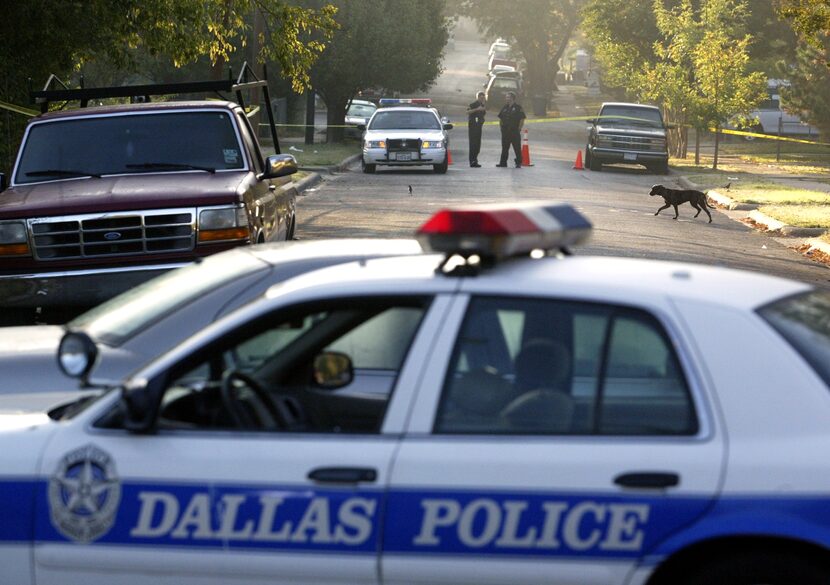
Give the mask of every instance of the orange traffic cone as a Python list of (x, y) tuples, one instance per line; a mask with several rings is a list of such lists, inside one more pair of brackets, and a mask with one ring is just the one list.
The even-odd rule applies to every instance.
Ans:
[(522, 166), (534, 166), (530, 159), (529, 147), (528, 134), (528, 130), (526, 127), (523, 131), (522, 157)]
[(582, 152), (580, 148), (577, 153), (575, 164), (574, 163), (573, 169), (578, 170), (584, 170), (582, 156)]
[(448, 148), (447, 151), (447, 163), (448, 165), (452, 165), (453, 163), (451, 152)]

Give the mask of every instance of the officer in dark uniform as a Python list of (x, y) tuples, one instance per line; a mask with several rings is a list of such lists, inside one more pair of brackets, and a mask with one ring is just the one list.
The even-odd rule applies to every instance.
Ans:
[(502, 144), (502, 148), (500, 162), (495, 166), (502, 167), (506, 167), (510, 146), (512, 145), (515, 156), (515, 164), (516, 168), (521, 168), (521, 142), (520, 133), (526, 117), (522, 107), (515, 101), (516, 95), (512, 92), (506, 93), (506, 103), (499, 113)]
[(469, 146), (469, 156), (470, 166), (474, 168), (478, 168), (482, 166), (478, 163), (478, 155), (480, 151), (482, 134), (482, 128), (486, 114), (485, 99), (485, 92), (478, 92), (476, 101), (470, 104), (466, 112), (468, 116)]

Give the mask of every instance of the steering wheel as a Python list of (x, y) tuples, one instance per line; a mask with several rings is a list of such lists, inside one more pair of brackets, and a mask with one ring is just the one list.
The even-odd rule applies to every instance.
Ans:
[(249, 375), (235, 369), (223, 377), (220, 393), (223, 405), (230, 416), (235, 426), (241, 428), (266, 428), (267, 421), (262, 418), (256, 420), (237, 398), (239, 388), (234, 382), (241, 382), (255, 394), (257, 398), (264, 406), (276, 424), (278, 429), (287, 429), (289, 425), (288, 417), (277, 405), (271, 397), (269, 393), (259, 382)]

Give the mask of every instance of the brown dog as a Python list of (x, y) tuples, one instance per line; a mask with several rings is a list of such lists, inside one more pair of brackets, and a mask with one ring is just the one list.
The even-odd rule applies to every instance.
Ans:
[(673, 206), (675, 211), (674, 219), (678, 219), (678, 205), (687, 202), (693, 207), (698, 210), (694, 217), (695, 218), (703, 211), (708, 215), (710, 224), (713, 218), (707, 208), (715, 208), (708, 204), (706, 195), (702, 192), (697, 190), (681, 190), (673, 189), (660, 185), (654, 185), (651, 190), (650, 196), (658, 195), (663, 197), (665, 204), (656, 211), (655, 217), (664, 209)]

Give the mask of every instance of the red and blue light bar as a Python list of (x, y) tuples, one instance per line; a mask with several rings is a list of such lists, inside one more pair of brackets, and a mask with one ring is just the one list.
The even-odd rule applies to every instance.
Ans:
[(378, 101), (380, 106), (409, 105), (431, 105), (431, 98), (383, 98)]
[(528, 202), (442, 209), (432, 216), (415, 234), (424, 251), (469, 257), (474, 255), (494, 259), (528, 254), (535, 249), (547, 251), (561, 249), (586, 241), (591, 234), (592, 224), (571, 205), (562, 203), (540, 202)]

